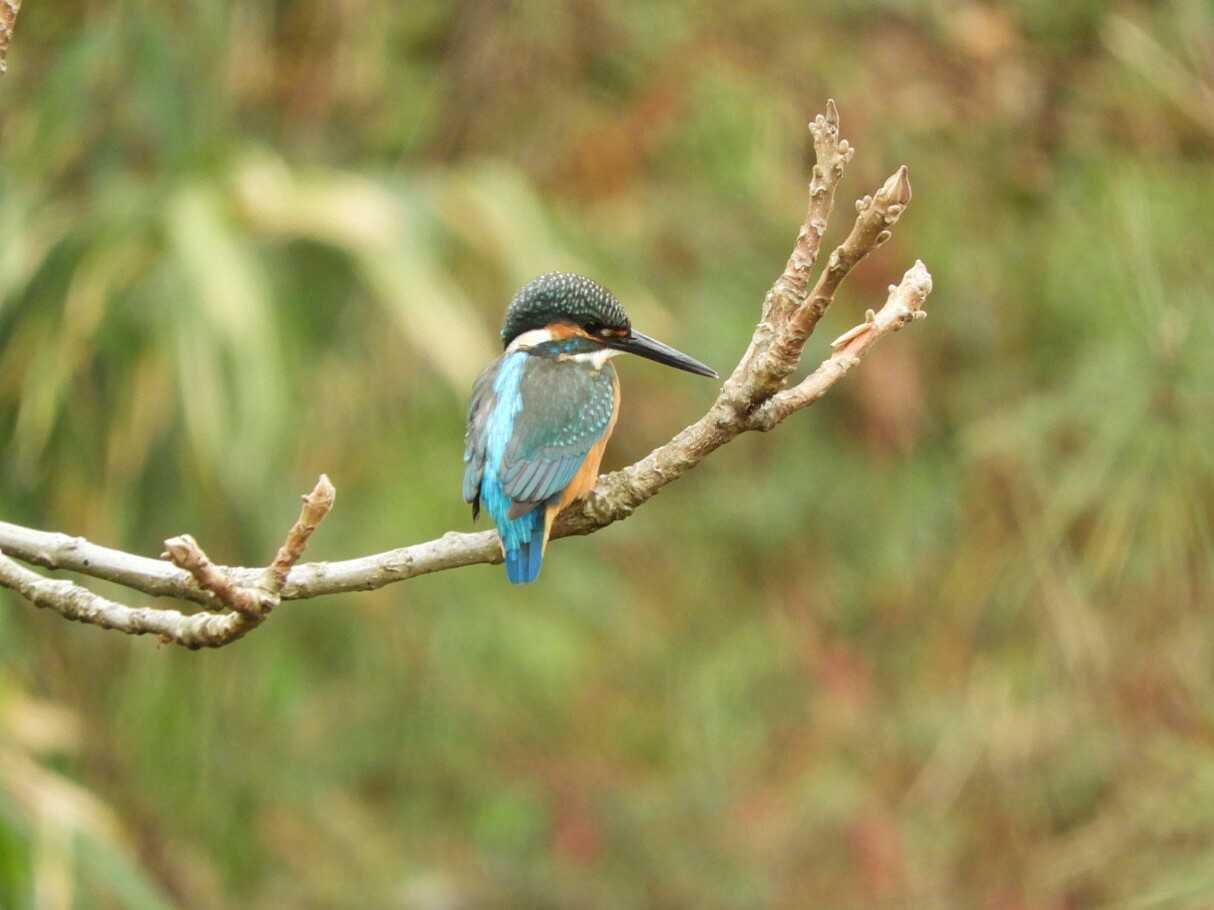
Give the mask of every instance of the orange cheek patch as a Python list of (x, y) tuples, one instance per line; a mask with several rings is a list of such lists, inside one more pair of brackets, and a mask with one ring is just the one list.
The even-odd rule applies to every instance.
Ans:
[(580, 327), (569, 323), (561, 322), (550, 324), (546, 327), (553, 340), (560, 340), (572, 337), (591, 337)]

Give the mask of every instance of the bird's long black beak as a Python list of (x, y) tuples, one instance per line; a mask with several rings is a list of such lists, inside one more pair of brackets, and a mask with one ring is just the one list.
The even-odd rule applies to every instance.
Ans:
[(665, 344), (634, 329), (629, 336), (604, 339), (607, 346), (625, 352), (635, 354), (671, 367), (706, 377), (718, 378), (717, 372), (701, 362)]

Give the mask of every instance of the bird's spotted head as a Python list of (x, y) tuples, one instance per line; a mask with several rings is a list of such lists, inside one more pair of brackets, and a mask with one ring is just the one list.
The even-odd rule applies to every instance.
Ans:
[(593, 280), (573, 273), (552, 272), (541, 275), (524, 285), (516, 294), (507, 311), (501, 333), (503, 346), (509, 346), (514, 339), (527, 332), (544, 329), (553, 324), (576, 326), (592, 337), (626, 337), (631, 331), (630, 321), (618, 299), (608, 290)]
[(509, 351), (522, 348), (543, 355), (583, 360), (599, 367), (610, 357), (620, 353), (631, 353), (685, 371), (716, 378), (716, 372), (701, 362), (635, 330), (618, 299), (608, 290), (590, 279), (571, 273), (552, 272), (535, 278), (519, 290), (507, 311), (501, 334), (504, 347)]

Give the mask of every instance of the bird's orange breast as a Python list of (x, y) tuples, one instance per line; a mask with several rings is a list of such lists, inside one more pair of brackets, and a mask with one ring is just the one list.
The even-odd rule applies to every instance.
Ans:
[(613, 372), (613, 410), (607, 428), (601, 437), (588, 452), (582, 464), (555, 504), (547, 507), (544, 540), (544, 546), (546, 547), (553, 523), (557, 515), (575, 500), (591, 492), (595, 487), (602, 459), (618, 418), (620, 406), (620, 392), (618, 376)]

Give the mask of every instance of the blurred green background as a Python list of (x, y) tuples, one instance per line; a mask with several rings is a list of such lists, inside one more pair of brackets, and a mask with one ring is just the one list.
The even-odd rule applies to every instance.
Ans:
[[(805, 354), (810, 364), (919, 256), (936, 277), (929, 320), (887, 342), (825, 400), (768, 435), (739, 438), (622, 525), (554, 546), (538, 586), (511, 589), (498, 566), (451, 571), (369, 593), (285, 605), (247, 641), (197, 654), (64, 622), (6, 594), (0, 601), (0, 908), (626, 908), (977, 907), (999, 909), (1214, 907), (1214, 321), (1214, 8), (1206, 0), (979, 3), (948, 0), (467, 2), (26, 1), (0, 95), (0, 518), (154, 555), (165, 537), (190, 530), (219, 562), (266, 563), (319, 471), (334, 478), (339, 500), (308, 556), (341, 559), (472, 527), (459, 491), (464, 403), (515, 287), (545, 269), (576, 269), (612, 286), (644, 329), (727, 371), (739, 356), (801, 221), (811, 149), (805, 123), (834, 96), (857, 154), (840, 192), (828, 245), (850, 225), (853, 201), (907, 162), (916, 198), (890, 243), (858, 269)], [(605, 468), (630, 463), (704, 411), (715, 387), (639, 361), (620, 364), (626, 401)]]

